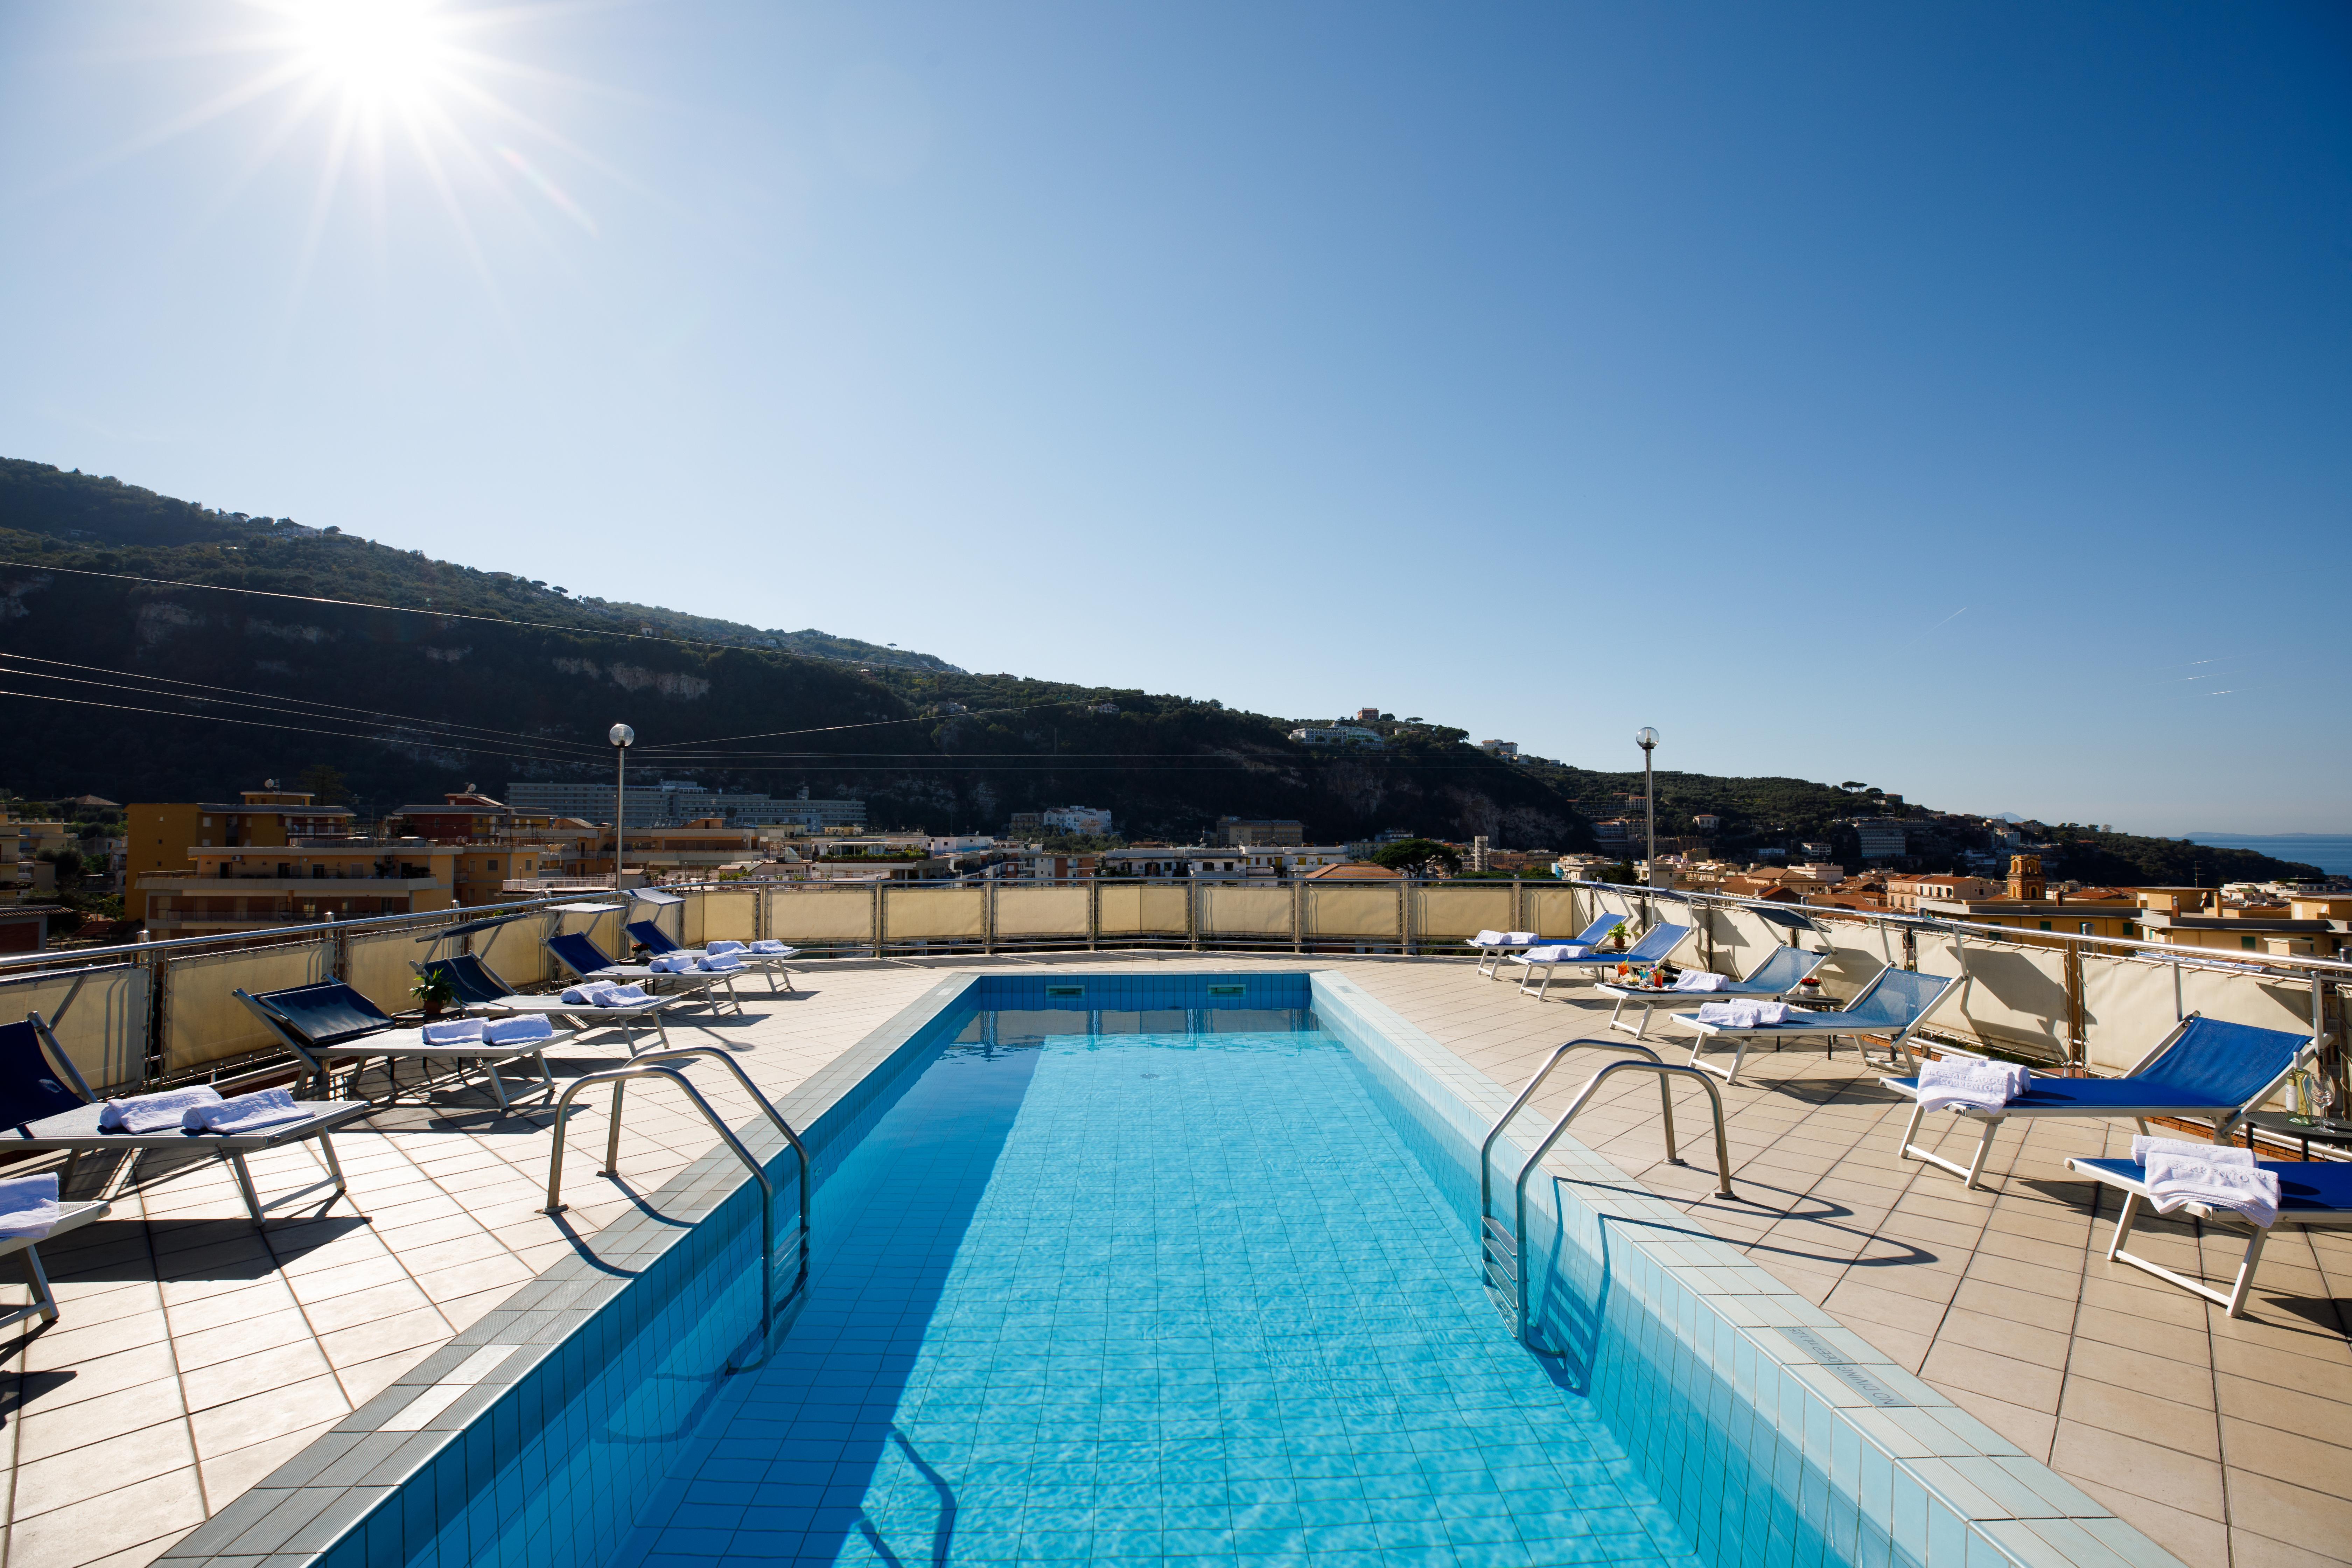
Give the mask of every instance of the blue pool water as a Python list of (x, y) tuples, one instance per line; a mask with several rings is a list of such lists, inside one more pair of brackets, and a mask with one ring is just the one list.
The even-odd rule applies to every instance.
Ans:
[(1697, 1561), (1589, 1405), (1511, 1341), (1477, 1282), (1471, 1233), (1382, 1109), (1380, 1091), (1345, 1046), (1297, 1016), (1245, 1033), (1049, 1033), (1088, 1026), (1082, 1013), (976, 1016), (844, 1157), (814, 1196), (815, 1286), (806, 1309), (763, 1369), (731, 1379), (618, 1561), (672, 1568), (724, 1562), (915, 1564), (1108, 1562), (1384, 1568)]

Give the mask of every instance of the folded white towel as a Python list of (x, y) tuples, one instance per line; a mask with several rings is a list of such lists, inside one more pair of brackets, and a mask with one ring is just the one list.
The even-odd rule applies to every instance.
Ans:
[(567, 1003), (588, 1005), (594, 1005), (599, 996), (614, 989), (614, 984), (609, 982), (583, 982), (568, 987), (561, 993), (561, 1000)]
[(692, 969), (696, 963), (695, 956), (688, 954), (665, 954), (652, 958), (647, 967), (658, 973), (683, 973)]
[(1685, 969), (1679, 973), (1671, 989), (1680, 992), (1693, 993), (1723, 991), (1730, 984), (1729, 977), (1713, 972)]
[(422, 1032), (424, 1043), (435, 1046), (457, 1045), (480, 1040), (484, 1034), (484, 1025), (480, 1019), (467, 1018), (425, 1024)]
[(2282, 1194), (2276, 1173), (2255, 1166), (2223, 1164), (2174, 1153), (2154, 1152), (2143, 1163), (2144, 1177), (2158, 1213), (2168, 1213), (2189, 1202), (2232, 1211), (2266, 1229), (2275, 1221)]
[(1506, 945), (1523, 946), (1537, 944), (1543, 940), (1538, 932), (1522, 931), (1503, 932), (1503, 941)]
[(1917, 1101), (1923, 1111), (1962, 1107), (1997, 1112), (2026, 1089), (2028, 1070), (2017, 1064), (1949, 1057), (1925, 1063), (1917, 1075)]
[(219, 1091), (206, 1084), (131, 1098), (109, 1100), (100, 1111), (99, 1125), (101, 1131), (145, 1133), (178, 1129), (182, 1124), (182, 1115), (191, 1108), (221, 1102)]
[(753, 953), (774, 955), (791, 955), (798, 951), (778, 939), (760, 939), (751, 943), (751, 950)]
[(544, 1015), (533, 1015), (491, 1021), (484, 1026), (482, 1037), (487, 1045), (515, 1046), (550, 1039), (555, 1035), (552, 1024)]
[(594, 1005), (603, 1007), (635, 1006), (652, 1000), (649, 994), (639, 985), (631, 984), (608, 984), (599, 988), (599, 993), (594, 998)]
[(744, 966), (741, 961), (724, 954), (712, 954), (697, 961), (694, 967), (699, 971), (720, 973), (730, 973), (741, 971)]
[(2206, 1143), (2179, 1139), (2137, 1135), (2132, 1139), (2131, 1159), (2144, 1165), (2153, 1154), (2174, 1155), (2217, 1165), (2231, 1165), (2252, 1168), (2256, 1163), (2254, 1152), (2236, 1145)]
[(47, 1235), (59, 1219), (58, 1174), (51, 1173), (0, 1180), (0, 1239), (37, 1239)]
[(1506, 936), (1504, 932), (1493, 930), (1482, 930), (1474, 937), (1468, 940), (1467, 944), (1481, 948), (1506, 945)]
[(1727, 1003), (1708, 1003), (1701, 1005), (1696, 1016), (1698, 1022), (1736, 1028), (1753, 1028), (1769, 1025), (1777, 1025), (1787, 1020), (1790, 1010), (1785, 1005), (1773, 1002), (1740, 1000)]
[(706, 945), (706, 952), (714, 955), (742, 951), (746, 944), (738, 941), (721, 939), (709, 942)]
[(1529, 963), (1549, 963), (1585, 958), (1591, 955), (1591, 949), (1585, 944), (1569, 943), (1531, 948), (1524, 956)]
[(185, 1130), (227, 1135), (243, 1134), (309, 1118), (312, 1110), (297, 1103), (289, 1089), (278, 1087), (220, 1100), (216, 1104), (196, 1107), (184, 1112), (183, 1125)]

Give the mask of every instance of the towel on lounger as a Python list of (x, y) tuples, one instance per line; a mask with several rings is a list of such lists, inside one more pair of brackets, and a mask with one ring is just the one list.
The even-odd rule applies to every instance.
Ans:
[(682, 973), (689, 971), (695, 966), (695, 955), (672, 953), (656, 956), (650, 961), (647, 967), (657, 973)]
[(189, 1131), (236, 1136), (309, 1118), (312, 1111), (295, 1101), (290, 1091), (280, 1087), (223, 1100), (215, 1104), (194, 1108), (184, 1113), (183, 1127)]
[(474, 1042), (483, 1038), (484, 1026), (480, 1019), (467, 1018), (425, 1024), (422, 1032), (425, 1044), (434, 1046), (449, 1046)]
[(738, 941), (721, 939), (709, 942), (706, 944), (706, 952), (713, 956), (742, 951), (746, 944)]
[(1586, 944), (1568, 943), (1532, 948), (1525, 955), (1526, 961), (1531, 963), (1546, 963), (1590, 957), (1593, 950)]
[(1672, 987), (1675, 991), (1687, 993), (1716, 992), (1727, 989), (1730, 983), (1728, 977), (1713, 972), (1696, 970), (1684, 970), (1677, 976)]
[(100, 1131), (146, 1133), (179, 1129), (184, 1112), (194, 1107), (221, 1102), (220, 1093), (206, 1084), (126, 1099), (109, 1100), (100, 1111)]
[(2232, 1211), (2261, 1227), (2268, 1228), (2276, 1219), (2282, 1193), (2276, 1173), (2253, 1166), (2217, 1163), (2207, 1159), (2155, 1152), (2143, 1163), (2144, 1178), (2158, 1213), (2168, 1213), (2189, 1202)]
[(562, 1001), (602, 1007), (615, 1007), (640, 1005), (651, 999), (648, 994), (635, 984), (623, 985), (609, 982), (593, 982), (573, 986), (562, 993)]
[(2153, 1154), (2174, 1155), (2217, 1165), (2233, 1165), (2251, 1168), (2256, 1164), (2254, 1151), (2231, 1144), (2214, 1144), (2171, 1138), (2138, 1135), (2132, 1139), (2131, 1159), (2144, 1165)]
[(761, 939), (751, 943), (751, 952), (759, 954), (780, 955), (791, 955), (798, 951), (780, 940), (772, 939)]
[(1467, 940), (1467, 945), (1482, 948), (1506, 945), (1506, 937), (1504, 932), (1492, 930), (1483, 930), (1475, 936)]
[(698, 960), (694, 966), (698, 971), (718, 973), (730, 973), (741, 971), (744, 966), (741, 961), (728, 954), (714, 953)]
[(2027, 1089), (2028, 1070), (2017, 1064), (1962, 1058), (1945, 1058), (1924, 1064), (1917, 1074), (1917, 1102), (1924, 1111), (1960, 1107), (1996, 1112)]
[(506, 1047), (530, 1044), (552, 1038), (554, 1032), (551, 1023), (544, 1015), (532, 1015), (488, 1022), (483, 1028), (483, 1037), (486, 1044)]
[(0, 1180), (0, 1240), (37, 1239), (47, 1236), (59, 1220), (58, 1174), (52, 1173)]
[(1742, 1000), (1727, 1003), (1709, 1003), (1701, 1005), (1696, 1016), (1697, 1021), (1720, 1026), (1744, 1029), (1779, 1024), (1787, 1020), (1790, 1009), (1780, 1003)]

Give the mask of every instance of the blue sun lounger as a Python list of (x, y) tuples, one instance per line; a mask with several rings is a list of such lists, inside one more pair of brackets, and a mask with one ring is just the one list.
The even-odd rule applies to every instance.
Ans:
[(716, 1012), (718, 1004), (712, 989), (723, 985), (735, 1014), (742, 1013), (741, 1003), (733, 991), (731, 973), (721, 971), (673, 971), (614, 963), (583, 931), (548, 937), (544, 944), (562, 964), (580, 979), (646, 984), (650, 988), (667, 983), (677, 993), (702, 1002)]
[(446, 1045), (427, 1043), (421, 1027), (401, 1024), (352, 987), (335, 981), (261, 993), (233, 992), (300, 1058), (322, 1089), (331, 1091), (335, 1067), (348, 1063), (355, 1076), (370, 1058), (384, 1059), (389, 1092), (386, 1104), (396, 1102), (401, 1089), (396, 1068), (403, 1059), (418, 1063), (429, 1089), (434, 1063), (456, 1067), (461, 1079), (467, 1066), (479, 1065), (501, 1111), (512, 1109), (499, 1067), (530, 1061), (551, 1095), (554, 1089), (543, 1050), (572, 1037), (565, 1034), (510, 1046), (475, 1040)]
[(651, 1022), (663, 1046), (668, 1045), (664, 1014), (672, 1008), (697, 998), (689, 993), (653, 996), (640, 1004), (599, 1007), (564, 1001), (558, 995), (530, 995), (519, 994), (493, 972), (478, 954), (461, 953), (411, 965), (420, 976), (438, 973), (447, 976), (458, 1001), (470, 1013), (520, 1015), (537, 1014), (563, 1019), (575, 1029), (609, 1025), (622, 1028), (632, 1057), (636, 1053), (635, 1024)]
[[(1637, 1040), (1643, 1037), (1654, 1009), (1662, 1003), (1671, 1005), (1733, 999), (1781, 1000), (1797, 992), (1800, 984), (1826, 961), (1827, 955), (1784, 945), (1774, 950), (1748, 976), (1719, 989), (1705, 992), (1686, 992), (1633, 987), (1603, 982), (1597, 989), (1617, 999), (1608, 1026), (1632, 1033)], [(1631, 1025), (1620, 1021), (1627, 1001), (1639, 1001), (1643, 1006), (1640, 1020)]]
[[(2001, 1121), (2015, 1117), (2129, 1118), (2146, 1133), (2151, 1117), (2210, 1119), (2215, 1142), (2224, 1141), (2239, 1120), (2280, 1089), (2291, 1074), (2317, 1054), (2318, 1041), (2290, 1033), (2207, 1018), (2192, 1013), (2166, 1036), (2131, 1072), (2120, 1078), (2032, 1078), (2026, 1093), (2011, 1100), (1998, 1113), (1955, 1106), (1951, 1113), (1982, 1121), (1985, 1126), (1976, 1154), (1965, 1168), (1915, 1142), (1924, 1112), (1916, 1106), (1904, 1132), (1901, 1153), (1960, 1175), (1970, 1187), (1978, 1186), (1990, 1146)], [(1881, 1083), (1916, 1101), (1916, 1078), (1885, 1078)]]
[(345, 1182), (330, 1137), (331, 1129), (371, 1113), (374, 1108), (364, 1100), (302, 1102), (307, 1119), (236, 1134), (202, 1133), (174, 1128), (144, 1134), (99, 1129), (102, 1106), (37, 1012), (23, 1021), (0, 1026), (0, 1153), (26, 1150), (56, 1150), (68, 1154), (59, 1186), (67, 1185), (80, 1154), (110, 1150), (127, 1150), (132, 1157), (115, 1172), (109, 1194), (128, 1181), (138, 1156), (155, 1149), (211, 1152), (230, 1166), (251, 1217), (259, 1225), (266, 1217), (245, 1158), (248, 1153), (314, 1139), (336, 1195), (345, 1193)]
[[(1897, 1052), (1908, 1052), (1907, 1040), (1955, 983), (1952, 979), (1887, 966), (1841, 1011), (1791, 1009), (1786, 1022), (1745, 1027), (1701, 1022), (1696, 1013), (1670, 1015), (1672, 1020), (1696, 1032), (1689, 1065), (1721, 1076), (1727, 1084), (1735, 1084), (1748, 1046), (1769, 1039), (1776, 1047), (1791, 1040), (1819, 1041), (1832, 1054), (1839, 1036), (1852, 1036), (1867, 1062), (1863, 1036), (1886, 1036), (1892, 1062)], [(1728, 1072), (1701, 1058), (1709, 1040), (1733, 1041), (1735, 1050)], [(1694, 1000), (1714, 1000), (1718, 994), (1695, 994)]]
[(1513, 955), (1510, 962), (1526, 966), (1518, 989), (1525, 994), (1539, 966), (1545, 972), (1534, 993), (1539, 1002), (1544, 999), (1550, 980), (1562, 965), (1593, 973), (1622, 963), (1637, 965), (1659, 963), (1667, 957), (1695, 932), (1695, 926), (1662, 923), (1654, 927), (1623, 952), (1597, 952), (1584, 957), (1540, 956), (1548, 953), (1558, 954), (1563, 943), (1546, 943), (1530, 948), (1528, 952)]
[[(699, 958), (710, 955), (708, 948), (688, 948), (675, 942), (650, 919), (629, 922), (625, 929), (631, 940), (655, 956)], [(782, 974), (784, 992), (794, 990), (785, 961), (797, 955), (797, 949), (786, 948), (782, 952), (756, 952), (746, 947), (725, 954), (740, 962), (746, 967), (765, 973), (772, 993), (777, 990), (776, 978)]]
[[(1602, 915), (1591, 922), (1582, 932), (1572, 938), (1545, 938), (1525, 931), (1499, 933), (1507, 940), (1484, 943), (1475, 938), (1464, 939), (1465, 943), (1480, 953), (1479, 973), (1489, 978), (1497, 978), (1501, 959), (1522, 953), (1533, 947), (1552, 945), (1561, 942), (1591, 946), (1605, 941), (1612, 931), (1624, 922), (1626, 917), (1620, 915)], [(1515, 937), (1523, 937), (1528, 940), (1509, 940)]]
[[(2141, 1269), (2223, 1306), (2227, 1317), (2240, 1317), (2270, 1231), (2284, 1227), (2352, 1229), (2352, 1162), (2258, 1162), (2258, 1167), (2279, 1177), (2281, 1199), (2277, 1219), (2269, 1229), (2250, 1225), (2252, 1234), (2229, 1291), (2225, 1293), (2127, 1251), (2125, 1246), (2150, 1195), (2142, 1165), (2134, 1160), (2074, 1157), (2066, 1161), (2069, 1168), (2126, 1194), (2106, 1257)], [(2183, 1210), (2210, 1218), (2241, 1218), (2229, 1211), (2190, 1203)]]

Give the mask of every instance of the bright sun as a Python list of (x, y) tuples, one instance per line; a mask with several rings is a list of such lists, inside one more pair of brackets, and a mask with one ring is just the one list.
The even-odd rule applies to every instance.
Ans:
[(289, 8), (300, 62), (315, 79), (330, 82), (357, 102), (388, 107), (414, 103), (429, 95), (451, 68), (453, 51), (446, 20), (434, 0), (304, 0)]

